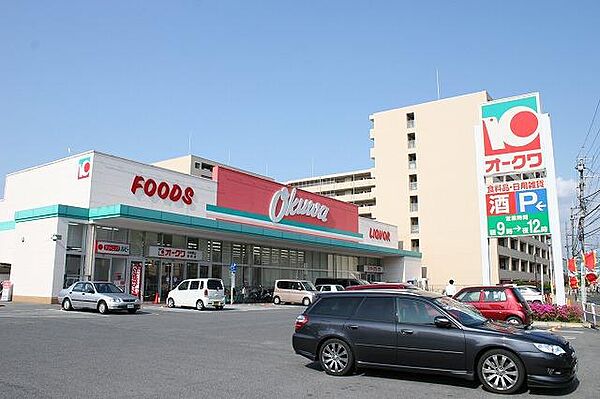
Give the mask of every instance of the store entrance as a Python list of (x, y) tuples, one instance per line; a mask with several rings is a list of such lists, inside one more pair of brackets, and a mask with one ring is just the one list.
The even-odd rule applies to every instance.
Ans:
[(161, 261), (161, 285), (160, 294), (161, 302), (166, 301), (167, 296), (169, 292), (173, 289), (183, 280), (184, 276), (184, 268), (185, 264), (181, 262)]

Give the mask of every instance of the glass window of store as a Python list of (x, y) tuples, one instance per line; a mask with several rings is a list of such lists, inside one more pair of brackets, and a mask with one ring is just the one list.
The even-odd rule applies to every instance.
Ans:
[(81, 279), (82, 263), (82, 259), (81, 255), (75, 255), (67, 254), (66, 257), (65, 269), (63, 287), (64, 288), (68, 287)]

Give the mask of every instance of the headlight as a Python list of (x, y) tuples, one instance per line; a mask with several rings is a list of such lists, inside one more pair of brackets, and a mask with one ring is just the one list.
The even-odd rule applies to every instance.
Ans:
[(121, 299), (119, 298), (112, 298), (112, 302), (121, 302)]
[(563, 349), (563, 348), (557, 345), (553, 345), (537, 343), (532, 344), (539, 350), (542, 352), (557, 355), (565, 354), (566, 353)]

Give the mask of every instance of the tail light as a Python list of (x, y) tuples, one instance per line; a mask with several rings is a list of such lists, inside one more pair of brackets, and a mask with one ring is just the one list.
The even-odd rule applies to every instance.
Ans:
[(300, 315), (296, 318), (295, 323), (295, 331), (297, 332), (306, 325), (309, 321), (309, 320), (308, 316), (304, 315)]
[(205, 289), (204, 292), (204, 296), (208, 296), (209, 294), (208, 293), (208, 289)]

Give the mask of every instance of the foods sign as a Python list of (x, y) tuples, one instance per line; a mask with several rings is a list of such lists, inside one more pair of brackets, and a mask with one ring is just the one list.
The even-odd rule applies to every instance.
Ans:
[(542, 150), (542, 136), (550, 133), (544, 130), (550, 125), (545, 123), (547, 116), (540, 113), (539, 97), (538, 93), (518, 98), (496, 101), (482, 105), (481, 114), (484, 148), (485, 176), (506, 173), (521, 173), (545, 168), (545, 156)]

